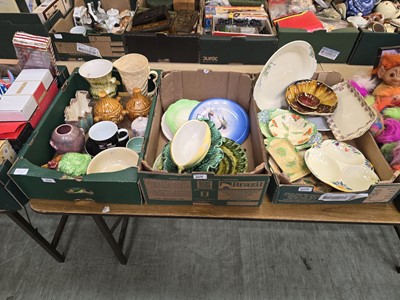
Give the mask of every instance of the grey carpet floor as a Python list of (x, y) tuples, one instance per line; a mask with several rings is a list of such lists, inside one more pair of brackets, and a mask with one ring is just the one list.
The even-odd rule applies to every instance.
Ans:
[[(0, 300), (37, 299), (249, 299), (400, 299), (400, 274), (396, 272), (396, 266), (400, 264), (400, 242), (392, 226), (243, 221), (147, 218), (130, 219), (124, 251), (128, 257), (128, 265), (120, 264), (90, 217), (70, 217), (58, 249), (66, 254), (66, 263), (58, 263), (33, 241), (5, 215), (0, 215)], [(51, 238), (60, 217), (36, 214), (28, 211), (34, 224), (47, 239)], [(106, 220), (110, 223), (116, 218), (110, 218)]]

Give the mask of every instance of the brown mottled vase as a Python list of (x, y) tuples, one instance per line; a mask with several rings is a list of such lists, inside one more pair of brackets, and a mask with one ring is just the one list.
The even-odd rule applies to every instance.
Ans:
[(128, 112), (124, 109), (119, 97), (115, 98), (108, 96), (106, 92), (103, 91), (99, 93), (100, 98), (94, 107), (94, 122), (105, 121), (111, 121), (117, 124), (121, 122), (124, 118), (124, 117)]
[(126, 109), (128, 112), (128, 118), (132, 121), (137, 118), (141, 116), (142, 117), (146, 117), (148, 114), (150, 109), (151, 103), (150, 99), (142, 94), (140, 88), (134, 88), (132, 97), (130, 98), (126, 104)]
[(59, 153), (63, 154), (69, 152), (82, 152), (84, 147), (85, 141), (84, 131), (76, 126), (71, 124), (62, 124), (55, 128), (52, 133), (50, 141), (50, 145)]

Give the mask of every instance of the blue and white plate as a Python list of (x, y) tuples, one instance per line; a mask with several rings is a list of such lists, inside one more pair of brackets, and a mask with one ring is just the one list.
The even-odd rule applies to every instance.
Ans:
[(189, 120), (201, 118), (205, 118), (210, 120), (215, 124), (217, 129), (221, 132), (222, 136), (230, 139), (240, 144), (241, 144), (245, 141), (249, 134), (250, 128), (250, 124), (248, 115), (242, 106), (232, 100), (221, 98), (213, 98), (202, 101), (190, 112)]

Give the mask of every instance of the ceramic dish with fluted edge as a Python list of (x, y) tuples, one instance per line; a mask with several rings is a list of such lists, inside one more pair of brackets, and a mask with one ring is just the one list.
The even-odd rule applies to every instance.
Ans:
[(254, 100), (260, 110), (279, 108), (286, 106), (285, 93), (286, 88), (292, 83), (299, 80), (310, 79), (313, 75), (317, 68), (317, 64), (313, 47), (307, 42), (298, 40), (288, 43), (277, 50), (270, 58), (264, 66), (256, 82), (253, 93)]
[(175, 102), (169, 106), (165, 112), (165, 123), (168, 127), (172, 134), (175, 134), (178, 129), (187, 121), (189, 120), (189, 116), (191, 112), (200, 102), (196, 100), (184, 99), (180, 99)]
[(164, 112), (161, 119), (161, 126), (162, 132), (166, 138), (170, 141), (171, 141), (174, 135), (168, 126), (168, 124), (166, 122), (166, 113)]
[(287, 101), (290, 107), (297, 112), (304, 115), (311, 115), (315, 116), (322, 115), (330, 115), (334, 113), (338, 103), (338, 99), (336, 94), (328, 85), (316, 80), (301, 80), (293, 83), (287, 87), (285, 95)]
[(296, 114), (288, 112), (290, 113), (281, 114), (275, 117), (269, 122), (268, 126), (272, 136), (279, 138), (285, 138), (289, 140), (294, 146), (298, 146), (307, 143), (316, 131), (314, 124), (308, 121), (304, 118)]
[(241, 146), (241, 145), (228, 138), (223, 138), (223, 142), (221, 146), (222, 151), (224, 152), (224, 157), (220, 162), (216, 174), (234, 174), (243, 173), (247, 171), (248, 163), (246, 152)]
[(359, 150), (348, 144), (334, 140), (325, 140), (322, 144), (307, 150), (304, 157), (306, 164), (309, 169), (318, 179), (340, 191), (347, 192), (359, 192), (369, 190), (370, 186), (379, 182), (379, 178), (373, 169), (372, 165)]
[(338, 105), (333, 115), (326, 117), (327, 123), (331, 130), (336, 140), (343, 141), (351, 140), (361, 136), (369, 129), (376, 119), (376, 115), (358, 91), (346, 81), (335, 85), (332, 88), (338, 96)]

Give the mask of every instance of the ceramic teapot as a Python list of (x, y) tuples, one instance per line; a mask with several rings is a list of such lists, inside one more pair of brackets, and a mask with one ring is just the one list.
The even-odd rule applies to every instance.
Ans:
[(124, 109), (123, 105), (122, 105), (120, 97), (114, 98), (107, 95), (106, 91), (102, 91), (98, 94), (100, 98), (94, 107), (94, 122), (105, 121), (111, 121), (118, 124), (123, 120), (128, 111)]
[(387, 19), (395, 19), (399, 17), (400, 15), (400, 7), (394, 3), (390, 1), (381, 1), (376, 7), (375, 11), (383, 14), (384, 18)]

